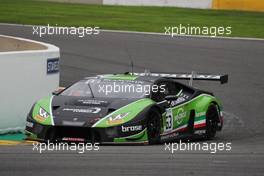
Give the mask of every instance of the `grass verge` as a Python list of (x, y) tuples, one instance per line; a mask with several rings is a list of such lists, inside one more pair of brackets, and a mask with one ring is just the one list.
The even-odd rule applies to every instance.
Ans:
[(228, 36), (264, 38), (264, 13), (258, 12), (223, 11), (176, 8), (172, 7), (159, 7), (109, 6), (75, 4), (36, 1), (32, 0), (0, 0), (0, 22), (5, 23), (11, 23), (43, 25), (51, 24), (49, 25), (70, 26), (98, 26), (102, 29), (127, 30), (130, 31), (158, 32), (165, 32), (164, 27), (167, 26), (180, 26), (178, 24), (194, 26), (208, 26), (225, 26), (223, 27), (232, 26), (232, 34)]

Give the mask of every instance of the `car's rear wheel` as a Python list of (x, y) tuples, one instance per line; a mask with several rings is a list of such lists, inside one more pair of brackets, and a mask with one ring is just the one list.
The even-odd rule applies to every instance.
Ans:
[(154, 109), (152, 110), (151, 110), (148, 116), (147, 128), (148, 138), (149, 144), (156, 144), (160, 142), (160, 135), (161, 119), (161, 115), (158, 110)]
[(206, 128), (205, 139), (209, 140), (214, 138), (216, 134), (217, 128), (218, 112), (217, 105), (213, 104), (211, 104), (208, 109), (206, 113)]

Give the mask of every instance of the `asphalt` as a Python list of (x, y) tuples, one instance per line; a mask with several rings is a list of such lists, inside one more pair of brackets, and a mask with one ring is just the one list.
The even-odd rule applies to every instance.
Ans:
[(217, 142), (232, 143), (232, 151), (222, 151), (212, 154), (208, 151), (177, 151), (173, 153), (165, 149), (165, 145), (147, 146), (101, 146), (99, 151), (86, 151), (83, 155), (73, 151), (51, 151), (40, 154), (32, 149), (32, 145), (7, 146), (0, 146), (0, 175), (120, 175), (264, 175), (264, 139), (263, 135), (264, 129), (264, 110), (263, 106), (264, 100), (264, 41), (185, 37), (173, 37), (156, 35), (103, 32), (95, 36), (87, 36), (83, 38), (61, 35), (40, 37), (32, 34), (33, 30), (29, 27), (0, 25), (0, 34), (22, 37), (54, 44), (61, 48), (60, 73), (60, 86), (66, 86), (86, 76), (103, 73), (121, 73), (129, 70), (129, 61), (133, 60), (136, 72), (147, 70), (163, 72), (188, 72), (225, 73), (229, 74), (229, 83), (225, 85), (209, 82), (194, 82), (194, 86), (214, 92), (223, 102), (225, 119), (223, 131), (217, 135), (215, 140), (206, 142), (212, 143)]

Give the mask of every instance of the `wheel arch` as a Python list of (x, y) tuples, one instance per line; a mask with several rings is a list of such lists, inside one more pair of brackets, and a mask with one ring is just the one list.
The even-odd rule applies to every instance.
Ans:
[(223, 123), (222, 107), (222, 105), (218, 103), (220, 102), (215, 101), (212, 101), (211, 104), (215, 105), (217, 107), (218, 115), (217, 121), (218, 125), (218, 129), (216, 129), (220, 131), (222, 129)]
[[(221, 108), (221, 104), (219, 100), (215, 97), (214, 96), (209, 94), (204, 93), (199, 95), (193, 100), (193, 101), (190, 105), (189, 109), (190, 113), (190, 119), (192, 115), (193, 110), (194, 112), (194, 123), (195, 127), (193, 128), (199, 128), (197, 124), (201, 123), (201, 121), (206, 120), (206, 114), (208, 110), (209, 106), (213, 104), (217, 106), (217, 110), (218, 108), (220, 113)], [(218, 122), (221, 122), (221, 119), (219, 118)]]

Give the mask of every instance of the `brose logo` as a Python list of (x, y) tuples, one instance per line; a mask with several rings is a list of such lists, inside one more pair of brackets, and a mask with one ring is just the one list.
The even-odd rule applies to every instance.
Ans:
[(140, 131), (142, 130), (142, 125), (137, 125), (139, 126), (127, 126), (129, 127), (122, 126), (122, 132), (127, 132)]

